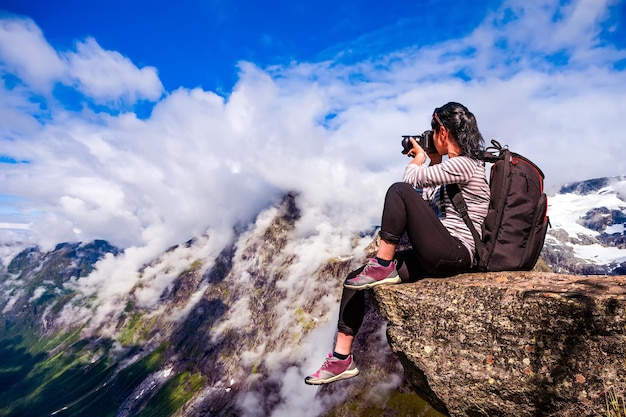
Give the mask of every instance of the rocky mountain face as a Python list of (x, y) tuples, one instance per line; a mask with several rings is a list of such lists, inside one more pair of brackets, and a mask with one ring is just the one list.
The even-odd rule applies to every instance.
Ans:
[[(254, 224), (238, 230), (227, 244), (217, 244), (214, 236), (199, 236), (172, 248), (135, 271), (124, 267), (136, 253), (115, 248), (103, 241), (81, 244), (61, 244), (46, 254), (35, 248), (24, 249), (0, 270), (0, 386), (9, 387), (0, 391), (0, 416), (44, 415), (67, 416), (306, 416), (407, 415), (439, 416), (443, 400), (447, 398), (438, 391), (435, 397), (415, 394), (414, 379), (405, 377), (406, 364), (402, 355), (391, 352), (385, 331), (386, 323), (372, 301), (368, 305), (365, 324), (357, 339), (354, 352), (361, 376), (320, 388), (305, 385), (302, 378), (319, 367), (332, 347), (343, 277), (364, 261), (372, 235), (350, 237), (332, 245), (335, 251), (320, 250), (319, 240), (300, 231), (301, 216), (296, 195), (290, 195), (261, 213)], [(551, 229), (542, 255), (556, 273), (620, 275), (626, 259), (623, 254), (624, 208), (623, 178), (574, 184), (551, 200)], [(469, 299), (468, 288), (460, 286), (455, 300)], [(484, 290), (500, 295), (504, 285)], [(482, 303), (485, 315), (493, 304)], [(531, 331), (522, 346), (531, 345)]]
[(41, 322), (44, 332), (49, 331), (54, 324), (53, 316), (48, 316), (44, 307), (70, 296), (72, 291), (64, 286), (70, 282), (85, 277), (94, 270), (96, 262), (108, 254), (116, 256), (120, 251), (102, 239), (86, 244), (75, 243), (71, 244), (67, 243), (58, 244), (51, 252), (43, 253), (35, 247), (25, 249), (12, 259), (3, 274), (1, 284), (4, 294), (0, 301), (0, 306), (6, 319), (6, 325), (10, 326), (14, 323), (29, 323), (33, 326)]

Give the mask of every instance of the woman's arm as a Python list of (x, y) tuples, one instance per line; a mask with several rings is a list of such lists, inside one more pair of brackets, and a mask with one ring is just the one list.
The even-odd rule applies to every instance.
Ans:
[(467, 157), (454, 157), (442, 162), (440, 158), (429, 166), (421, 165), (410, 163), (405, 170), (403, 181), (408, 183), (415, 187), (427, 187), (455, 183), (464, 183), (470, 180), (476, 168), (476, 162)]
[(421, 166), (425, 163), (426, 159), (430, 159), (430, 166), (441, 163), (442, 159), (441, 155), (437, 153), (426, 153), (425, 151), (413, 137), (409, 137), (410, 140), (413, 146), (413, 148), (408, 152), (408, 156), (412, 156), (413, 158), (410, 164)]

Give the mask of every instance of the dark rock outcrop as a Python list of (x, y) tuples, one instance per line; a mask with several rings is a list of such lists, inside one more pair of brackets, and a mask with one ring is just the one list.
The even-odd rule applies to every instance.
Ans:
[(453, 416), (579, 416), (611, 415), (610, 400), (617, 398), (623, 402), (626, 380), (626, 276), (576, 276), (534, 272), (503, 272), (480, 274), (466, 274), (446, 279), (427, 279), (411, 284), (378, 287), (374, 292), (376, 302), (384, 318), (388, 321), (387, 334), (392, 349), (399, 358), (415, 391), (441, 412)]

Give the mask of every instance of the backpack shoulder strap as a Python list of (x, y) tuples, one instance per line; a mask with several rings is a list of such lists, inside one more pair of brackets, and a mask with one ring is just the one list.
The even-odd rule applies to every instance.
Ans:
[(454, 207), (459, 213), (467, 226), (471, 232), (475, 242), (476, 250), (478, 249), (480, 243), (482, 242), (479, 234), (469, 216), (467, 205), (463, 197), (458, 184), (454, 183), (455, 184), (446, 184), (446, 191), (450, 198)]

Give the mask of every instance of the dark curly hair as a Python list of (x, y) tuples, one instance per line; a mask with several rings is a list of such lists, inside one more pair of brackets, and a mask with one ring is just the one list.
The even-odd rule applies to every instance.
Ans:
[(482, 155), (484, 148), (484, 140), (478, 128), (475, 116), (462, 104), (455, 102), (449, 102), (443, 106), (435, 109), (433, 115), (431, 122), (432, 129), (438, 132), (442, 125), (451, 133), (461, 149), (461, 155), (477, 158)]

